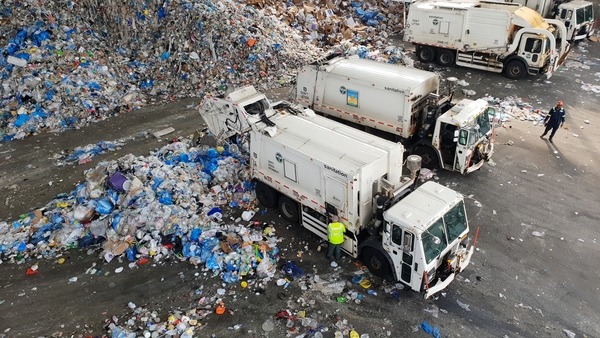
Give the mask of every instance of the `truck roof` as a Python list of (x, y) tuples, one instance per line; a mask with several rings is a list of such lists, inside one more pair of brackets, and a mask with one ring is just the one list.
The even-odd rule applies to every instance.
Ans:
[(488, 105), (486, 101), (482, 99), (473, 100), (467, 99), (463, 99), (440, 117), (441, 121), (463, 127), (467, 122), (471, 122), (473, 119), (473, 117), (478, 115), (486, 109)]
[(378, 85), (391, 88), (398, 88), (408, 90), (407, 94), (422, 83), (434, 78), (439, 82), (439, 75), (432, 72), (390, 64), (377, 62), (371, 60), (361, 59), (357, 56), (348, 58), (339, 58), (332, 60), (329, 64), (324, 66), (328, 72), (345, 77), (350, 73), (354, 79), (361, 80), (367, 83), (372, 83), (377, 82)]
[(430, 224), (435, 221), (452, 206), (456, 204), (457, 199), (463, 198), (461, 194), (430, 180), (422, 185), (413, 192), (387, 210), (385, 218), (390, 221), (405, 225), (417, 233), (425, 231)]
[(573, 10), (576, 9), (593, 5), (593, 3), (588, 1), (578, 1), (580, 0), (576, 1), (564, 2), (560, 4), (560, 8), (571, 9)]
[[(283, 114), (273, 119), (277, 127), (277, 131), (272, 137), (285, 147), (289, 147), (315, 159), (333, 166), (349, 174), (353, 172), (355, 174), (363, 167), (381, 159), (385, 158), (384, 164), (388, 162), (388, 153), (393, 149), (400, 148), (400, 153), (404, 150), (401, 144), (388, 141), (367, 133), (358, 131), (352, 127), (337, 123), (319, 115), (310, 117), (287, 114)], [(381, 168), (386, 173), (388, 168)]]

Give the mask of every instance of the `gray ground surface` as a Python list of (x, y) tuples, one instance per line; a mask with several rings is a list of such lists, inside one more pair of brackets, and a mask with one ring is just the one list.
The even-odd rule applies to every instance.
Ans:
[[(479, 97), (488, 94), (498, 97), (514, 96), (530, 102), (542, 109), (549, 109), (558, 98), (566, 102), (568, 130), (559, 130), (554, 145), (538, 138), (543, 129), (526, 121), (510, 121), (497, 130), (495, 166), (486, 165), (479, 171), (465, 177), (453, 173), (439, 172), (440, 181), (467, 196), (469, 218), (473, 232), (479, 227), (478, 248), (469, 267), (447, 290), (434, 299), (424, 300), (416, 293), (402, 290), (400, 301), (383, 292), (381, 280), (374, 279), (377, 295), (369, 295), (359, 286), (349, 284), (349, 288), (366, 295), (362, 302), (341, 304), (315, 290), (302, 290), (296, 280), (285, 290), (273, 282), (244, 289), (236, 285), (225, 286), (228, 292), (224, 299), (231, 312), (219, 317), (211, 312), (202, 321), (199, 337), (282, 337), (286, 335), (285, 321), (276, 321), (275, 331), (265, 332), (260, 328), (263, 322), (282, 310), (297, 311), (301, 309), (329, 329), (323, 336), (333, 337), (334, 325), (339, 317), (361, 333), (367, 333), (372, 337), (427, 337), (423, 330), (413, 334), (412, 328), (425, 320), (440, 328), (443, 337), (566, 337), (563, 328), (572, 331), (579, 337), (600, 337), (600, 301), (598, 263), (600, 233), (597, 227), (600, 218), (598, 192), (600, 173), (597, 164), (600, 152), (599, 139), (598, 94), (581, 90), (582, 82), (597, 85), (599, 66), (593, 65), (588, 69), (563, 69), (549, 80), (537, 77), (512, 82), (499, 75), (453, 67), (442, 74), (466, 80)], [(39, 274), (28, 276), (25, 272), (36, 260), (19, 265), (4, 262), (0, 266), (0, 331), (8, 337), (30, 337), (79, 334), (95, 336), (105, 334), (104, 321), (114, 316), (126, 319), (130, 317), (128, 303), (132, 302), (158, 312), (162, 320), (175, 309), (204, 308), (197, 301), (203, 297), (215, 297), (217, 288), (224, 287), (220, 280), (186, 262), (174, 260), (128, 269), (127, 261), (106, 263), (86, 250), (70, 250), (64, 265), (56, 265), (55, 260), (39, 261)], [(191, 99), (118, 116), (83, 129), (57, 134), (45, 134), (0, 145), (3, 160), (0, 165), (1, 220), (11, 220), (33, 208), (43, 206), (58, 193), (71, 191), (77, 181), (83, 181), (83, 171), (102, 160), (132, 153), (141, 156), (167, 143), (138, 135), (172, 126), (177, 130), (164, 139), (191, 135), (202, 123), (197, 111), (186, 107), (200, 102)], [(337, 270), (331, 268), (322, 251), (317, 251), (317, 239), (309, 232), (282, 222), (273, 209), (266, 214), (256, 216), (259, 221), (274, 222), (283, 258), (293, 259), (307, 274), (318, 274), (323, 281), (341, 277), (349, 282), (356, 268), (355, 261), (346, 257)], [(81, 145), (134, 136), (122, 149), (97, 157), (89, 164), (60, 167), (53, 166), (52, 154)], [(592, 43), (583, 54), (586, 60), (598, 62), (600, 46)], [(103, 275), (89, 275), (84, 273), (95, 262)], [(433, 309), (435, 304), (440, 310), (436, 316), (424, 309)], [(228, 330), (234, 324), (245, 324), (240, 330)], [(113, 272), (120, 266), (127, 267), (120, 275)], [(299, 297), (314, 304), (303, 307)], [(543, 237), (532, 236), (533, 231), (545, 232)], [(69, 283), (71, 277), (78, 277), (77, 282)], [(297, 322), (300, 332), (307, 331)], [(505, 88), (510, 82), (515, 88)]]

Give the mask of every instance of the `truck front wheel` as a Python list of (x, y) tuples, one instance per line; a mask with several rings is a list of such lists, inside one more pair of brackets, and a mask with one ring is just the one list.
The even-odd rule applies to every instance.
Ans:
[(432, 62), (435, 58), (435, 51), (433, 47), (427, 46), (418, 46), (417, 49), (417, 58), (422, 62), (427, 63)]
[(521, 79), (526, 76), (526, 68), (522, 61), (516, 60), (512, 60), (514, 61), (509, 61), (505, 66), (505, 67), (504, 71), (506, 76), (510, 79), (516, 80)]
[(421, 145), (415, 147), (412, 152), (413, 154), (421, 156), (422, 160), (422, 167), (433, 170), (438, 168), (440, 164), (437, 154), (435, 149), (429, 146), (425, 145)]
[(438, 65), (446, 67), (451, 66), (453, 66), (455, 61), (455, 51), (446, 49), (438, 49), (437, 54), (437, 61)]
[(299, 213), (298, 202), (297, 202), (286, 196), (280, 196), (278, 204), (280, 213), (284, 219), (291, 223), (296, 224), (299, 220)]
[(362, 254), (364, 262), (370, 271), (375, 275), (381, 278), (386, 279), (390, 279), (390, 268), (388, 263), (385, 257), (380, 252), (373, 248), (366, 248)]
[(262, 205), (268, 208), (276, 207), (278, 200), (278, 195), (276, 191), (262, 182), (257, 182), (255, 189), (255, 191), (257, 198)]

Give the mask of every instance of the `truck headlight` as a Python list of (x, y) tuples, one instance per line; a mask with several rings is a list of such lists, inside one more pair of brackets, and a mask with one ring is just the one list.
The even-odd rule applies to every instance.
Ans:
[(436, 276), (436, 268), (434, 268), (427, 272), (427, 281), (430, 285), (433, 282)]

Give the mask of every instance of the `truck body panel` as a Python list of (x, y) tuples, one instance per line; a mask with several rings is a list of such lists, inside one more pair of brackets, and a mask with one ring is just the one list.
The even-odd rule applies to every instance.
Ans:
[[(444, 126), (436, 125), (435, 120), (451, 107), (451, 95), (441, 98), (439, 92), (440, 76), (431, 72), (361, 59), (355, 57), (345, 58), (337, 57), (325, 63), (317, 63), (304, 66), (297, 76), (297, 102), (318, 112), (347, 122), (381, 136), (382, 132), (391, 140), (400, 141), (412, 152), (416, 146), (427, 144), (434, 148), (425, 159), (438, 162), (445, 169), (468, 173), (480, 168), (493, 153), (493, 146), (486, 140), (479, 138), (479, 143), (469, 145), (468, 149), (457, 150), (457, 144), (451, 136), (450, 141), (442, 142), (440, 132), (436, 129)], [(473, 100), (467, 100), (456, 105), (467, 110), (458, 115), (453, 113), (452, 121), (445, 122), (461, 128), (473, 125), (476, 118), (489, 110), (485, 101), (481, 100), (476, 104), (469, 105)], [(487, 139), (491, 137), (491, 128), (485, 128)], [(481, 156), (475, 161), (472, 155), (476, 150)]]
[(299, 103), (322, 113), (397, 135), (403, 138), (411, 137), (414, 133), (417, 121), (416, 116), (424, 104), (427, 97), (430, 93), (438, 93), (440, 79), (436, 74), (405, 67), (400, 72), (398, 66), (361, 59), (357, 57), (335, 59), (325, 65), (310, 65), (304, 66), (297, 76), (297, 99)]
[(332, 122), (318, 115), (308, 119), (300, 116), (286, 115), (275, 120), (277, 131), (273, 136), (265, 135), (262, 130), (251, 131), (251, 154), (256, 155), (251, 157), (252, 165), (252, 176), (259, 178), (283, 194), (320, 213), (325, 213), (328, 204), (335, 207), (340, 218), (344, 220), (351, 232), (358, 233), (362, 225), (368, 223), (372, 215), (371, 200), (374, 194), (373, 189), (378, 187), (379, 180), (388, 174), (395, 177), (399, 181), (402, 170), (403, 146), (392, 143), (385, 149), (377, 146), (382, 140), (368, 133), (365, 138), (371, 137), (375, 141), (370, 144), (345, 135), (344, 130), (353, 128), (341, 125), (337, 130), (331, 130), (320, 124)]

